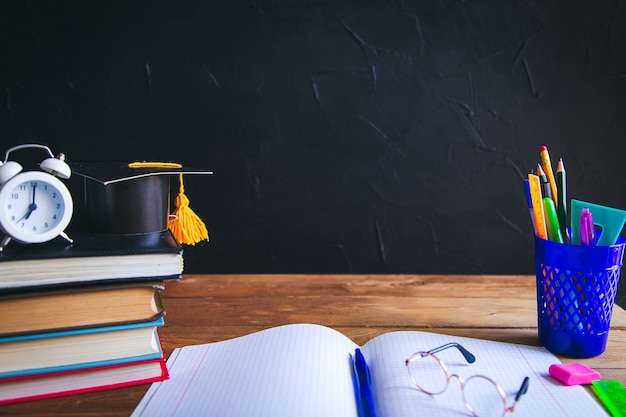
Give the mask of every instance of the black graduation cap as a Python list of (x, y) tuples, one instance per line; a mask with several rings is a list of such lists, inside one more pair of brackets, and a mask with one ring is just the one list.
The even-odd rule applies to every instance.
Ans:
[[(212, 171), (186, 168), (179, 164), (156, 162), (135, 162), (131, 163), (76, 163), (70, 164), (74, 174), (83, 178), (83, 211), (85, 231), (93, 233), (122, 234), (132, 234), (158, 232), (165, 230), (170, 227), (181, 243), (194, 244), (196, 239), (185, 239), (185, 236), (178, 236), (171, 225), (170, 192), (170, 180), (172, 176), (179, 176), (179, 194), (176, 199), (177, 211), (187, 210), (183, 215), (196, 215), (187, 208), (189, 202), (184, 193), (182, 175), (212, 175)], [(189, 223), (189, 217), (182, 219), (180, 213), (177, 220)], [(81, 207), (81, 201), (74, 201), (77, 209)], [(192, 221), (203, 223), (199, 218)]]

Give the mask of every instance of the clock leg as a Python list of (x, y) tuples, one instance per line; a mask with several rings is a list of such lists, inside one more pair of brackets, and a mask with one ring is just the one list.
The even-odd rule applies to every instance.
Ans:
[(12, 239), (8, 236), (5, 236), (0, 242), (0, 254)]
[(65, 240), (71, 244), (73, 244), (73, 239), (68, 236), (65, 232), (62, 232), (58, 235), (60, 236), (65, 239)]

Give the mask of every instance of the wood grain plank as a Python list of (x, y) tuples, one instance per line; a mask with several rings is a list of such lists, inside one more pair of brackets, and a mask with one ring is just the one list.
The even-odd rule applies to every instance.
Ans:
[(322, 324), (330, 326), (356, 326), (356, 325), (405, 327), (410, 326), (459, 327), (477, 325), (484, 327), (535, 327), (537, 321), (534, 300), (521, 300), (513, 306), (508, 300), (496, 300), (489, 298), (464, 298), (462, 303), (451, 300), (426, 298), (374, 297), (326, 298), (322, 297), (267, 297), (265, 298), (231, 298), (209, 299), (202, 298), (168, 299), (165, 303), (167, 313), (166, 324), (179, 326), (199, 324), (223, 325), (268, 324), (282, 324), (304, 322)]
[(183, 280), (166, 282), (167, 298), (186, 297), (261, 297), (271, 295), (280, 295), (287, 296), (305, 292), (311, 296), (377, 295), (383, 293), (388, 296), (441, 297), (475, 297), (493, 290), (500, 294), (521, 294), (529, 295), (534, 299), (535, 279), (531, 276), (522, 275), (516, 276), (446, 275), (268, 275), (184, 275)]

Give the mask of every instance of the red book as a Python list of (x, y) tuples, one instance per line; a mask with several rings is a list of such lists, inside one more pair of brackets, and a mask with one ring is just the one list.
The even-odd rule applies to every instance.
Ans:
[(66, 371), (51, 373), (12, 377), (0, 379), (0, 404), (4, 404), (49, 398), (111, 389), (166, 380), (169, 376), (165, 361), (162, 357), (161, 359), (152, 360)]

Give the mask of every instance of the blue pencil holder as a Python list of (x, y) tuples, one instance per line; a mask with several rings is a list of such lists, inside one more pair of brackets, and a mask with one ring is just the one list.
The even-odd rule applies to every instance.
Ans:
[(605, 246), (585, 246), (558, 243), (535, 237), (535, 250), (538, 326), (539, 343), (554, 353), (576, 358), (583, 358), (597, 356), (605, 351), (613, 308), (618, 287), (626, 240), (621, 237), (615, 245)]

